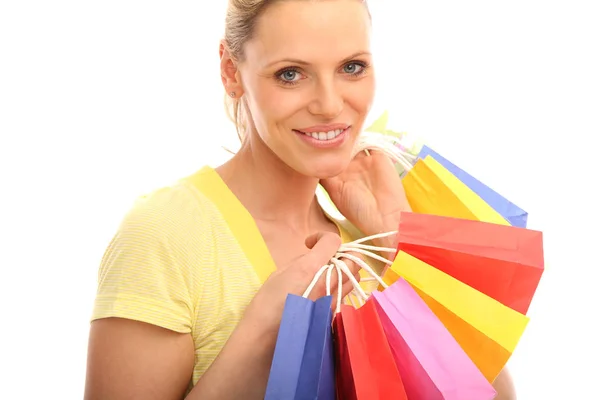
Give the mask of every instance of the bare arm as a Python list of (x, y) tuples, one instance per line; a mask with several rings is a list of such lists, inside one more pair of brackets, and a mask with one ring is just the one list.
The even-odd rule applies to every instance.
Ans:
[[(141, 322), (116, 318), (108, 318), (92, 322), (89, 342), (85, 400), (110, 399), (179, 400), (183, 399), (191, 379), (194, 363), (194, 347), (191, 335), (179, 333)], [(217, 358), (185, 399), (263, 399), (275, 344), (276, 332), (265, 332), (259, 325), (248, 320), (242, 320)]]
[(194, 362), (194, 347), (191, 335), (179, 333), (141, 322), (117, 318), (107, 318), (92, 322), (90, 331), (85, 395), (84, 400), (125, 399), (147, 399), (182, 400), (191, 378)]
[(277, 334), (277, 330), (266, 330), (263, 323), (243, 318), (218, 356), (196, 385), (186, 400), (210, 400), (217, 399), (222, 400), (237, 399), (258, 400), (264, 398), (267, 383), (274, 351)]
[(515, 389), (512, 378), (506, 366), (500, 373), (493, 383), (494, 388), (496, 389), (497, 393), (495, 400), (516, 400), (517, 398)]

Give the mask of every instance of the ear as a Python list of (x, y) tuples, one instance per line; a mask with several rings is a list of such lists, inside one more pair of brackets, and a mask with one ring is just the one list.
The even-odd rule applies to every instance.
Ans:
[(235, 98), (240, 98), (243, 94), (243, 89), (236, 60), (231, 55), (224, 40), (221, 40), (219, 49), (221, 77), (224, 88), (227, 94), (235, 93)]

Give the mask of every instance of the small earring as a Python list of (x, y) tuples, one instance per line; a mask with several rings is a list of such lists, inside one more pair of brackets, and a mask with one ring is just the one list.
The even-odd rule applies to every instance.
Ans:
[(229, 96), (233, 98), (237, 97), (236, 96), (236, 92), (234, 91), (233, 91), (229, 93)]

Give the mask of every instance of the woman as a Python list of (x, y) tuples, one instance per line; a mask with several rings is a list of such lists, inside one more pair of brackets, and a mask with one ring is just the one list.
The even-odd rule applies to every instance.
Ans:
[[(329, 261), (341, 244), (357, 235), (369, 235), (396, 229), (400, 212), (409, 209), (400, 180), (391, 162), (381, 154), (353, 156), (352, 150), (374, 98), (375, 83), (370, 48), (370, 17), (365, 2), (355, 0), (301, 1), (229, 0), (225, 37), (220, 47), (222, 81), (232, 106), (234, 118), (243, 141), (241, 149), (230, 161), (216, 169), (205, 168), (170, 187), (160, 189), (140, 201), (126, 217), (103, 257), (89, 343), (86, 399), (261, 399), (264, 394), (282, 310), (287, 293), (302, 294), (318, 269)], [(320, 182), (339, 211), (347, 218), (347, 224), (333, 219), (324, 212), (314, 194)], [(509, 384), (498, 398), (510, 398), (512, 390)], [(322, 296), (325, 289), (322, 283), (311, 296)], [(350, 291), (351, 284), (344, 282), (344, 295)], [(388, 245), (383, 238), (377, 245)]]

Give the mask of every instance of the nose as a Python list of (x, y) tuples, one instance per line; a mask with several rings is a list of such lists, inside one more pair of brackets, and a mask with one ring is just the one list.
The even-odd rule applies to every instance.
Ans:
[(321, 80), (315, 87), (314, 96), (308, 107), (310, 113), (327, 120), (331, 120), (340, 115), (343, 109), (344, 103), (342, 94), (336, 86), (334, 80), (325, 81)]

